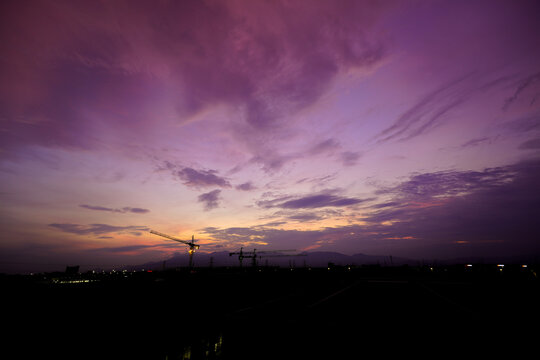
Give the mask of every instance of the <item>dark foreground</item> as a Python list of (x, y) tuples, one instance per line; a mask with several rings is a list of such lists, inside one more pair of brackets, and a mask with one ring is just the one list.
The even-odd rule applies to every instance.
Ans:
[(194, 273), (187, 271), (70, 275), (55, 275), (27, 277), (3, 276), (3, 328), (8, 335), (3, 335), (2, 359), (54, 359), (59, 358), (130, 359), (351, 359), (413, 355), (418, 357), (510, 355), (514, 358), (537, 347), (540, 320), (540, 283), (533, 268), (484, 268), (474, 271), (460, 267), (451, 269), (407, 268), (372, 268), (352, 269), (262, 269), (258, 271), (231, 269), (200, 269)]

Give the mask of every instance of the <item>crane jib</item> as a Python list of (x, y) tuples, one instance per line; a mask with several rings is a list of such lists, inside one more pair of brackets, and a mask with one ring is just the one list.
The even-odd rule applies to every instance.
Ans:
[(193, 236), (191, 241), (187, 241), (178, 239), (169, 235), (153, 230), (150, 230), (150, 233), (166, 238), (170, 240), (176, 241), (190, 246), (191, 248), (195, 248), (199, 249), (200, 247), (200, 245), (194, 243), (194, 236)]

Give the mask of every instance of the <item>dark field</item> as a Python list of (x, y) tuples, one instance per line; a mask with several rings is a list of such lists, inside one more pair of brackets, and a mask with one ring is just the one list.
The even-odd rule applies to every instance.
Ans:
[(3, 327), (9, 335), (3, 335), (3, 359), (53, 359), (57, 358), (130, 359), (308, 359), (316, 358), (351, 359), (413, 355), (424, 357), (509, 355), (513, 358), (537, 347), (539, 316), (540, 285), (534, 269), (508, 266), (501, 271), (495, 267), (484, 266), (473, 271), (460, 267), (445, 269), (372, 267), (368, 268), (304, 269), (243, 269), (200, 269), (193, 274), (186, 270), (165, 272), (67, 275), (52, 274), (29, 277), (3, 276)]

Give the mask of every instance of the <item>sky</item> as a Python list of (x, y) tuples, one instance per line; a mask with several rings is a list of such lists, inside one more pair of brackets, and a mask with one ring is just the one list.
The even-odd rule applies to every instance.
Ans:
[(475, 257), (540, 255), (540, 7), (537, 1), (422, 0), (400, 1), (264, 1), (260, 0), (194, 1), (64, 1), (6, 0), (0, 6), (0, 272), (37, 271), (79, 264), (83, 267), (120, 266), (162, 260), (187, 251), (187, 247), (149, 233), (150, 228), (186, 240), (194, 235), (204, 252), (250, 249), (295, 249), (299, 251), (333, 251), (349, 254), (387, 255), (427, 260)]

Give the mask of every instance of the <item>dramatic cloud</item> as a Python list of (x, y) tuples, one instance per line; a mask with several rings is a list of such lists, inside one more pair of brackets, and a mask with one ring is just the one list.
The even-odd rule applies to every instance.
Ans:
[[(63, 252), (70, 262), (74, 253), (106, 245), (115, 250), (87, 253), (88, 257), (126, 260), (137, 252), (145, 262), (167, 253), (165, 249), (124, 246), (142, 246), (146, 226), (126, 226), (137, 222), (88, 221), (91, 217), (142, 218), (152, 227), (185, 237), (206, 226), (210, 240), (226, 249), (240, 241), (267, 246), (431, 257), (498, 247), (499, 253), (537, 251), (534, 243), (537, 189), (536, 161), (529, 160), (540, 155), (540, 42), (537, 0), (510, 1), (280, 0), (193, 0), (171, 1), (130, 0), (54, 1), (0, 1), (0, 196), (1, 254), (10, 251), (26, 256), (26, 249), (42, 243), (53, 258)], [(123, 240), (137, 236), (140, 241), (127, 244)]]
[[(363, 220), (374, 223), (367, 227), (394, 236), (411, 236), (417, 239), (430, 240), (432, 246), (444, 244), (448, 249), (451, 245), (462, 244), (462, 248), (453, 250), (456, 254), (467, 255), (491, 254), (508, 252), (518, 256), (525, 249), (534, 253), (540, 251), (540, 245), (537, 241), (540, 232), (540, 228), (535, 220), (540, 216), (540, 194), (537, 190), (537, 185), (540, 181), (540, 161), (528, 161), (504, 167), (488, 169), (482, 172), (470, 171), (420, 174), (392, 189), (394, 201), (372, 208), (384, 210), (374, 212)], [(377, 225), (386, 222), (388, 225)]]
[(198, 196), (198, 202), (200, 202), (204, 204), (204, 209), (205, 211), (209, 211), (219, 206), (219, 200), (220, 198), (221, 190), (217, 189), (206, 193), (204, 193)]
[(495, 168), (489, 168), (482, 171), (443, 171), (431, 173), (414, 174), (409, 180), (403, 182), (396, 186), (378, 190), (376, 194), (393, 194), (400, 198), (421, 200), (461, 195), (506, 184), (513, 180), (516, 173), (507, 167), (499, 167)]
[(421, 214), (425, 209), (429, 211), (449, 204), (455, 201), (462, 201), (475, 194), (493, 189), (504, 189), (503, 185), (511, 184), (516, 178), (518, 172), (511, 167), (499, 167), (497, 168), (489, 168), (482, 171), (443, 171), (439, 172), (414, 174), (408, 180), (404, 181), (393, 187), (383, 188), (376, 191), (376, 195), (391, 196), (390, 200), (370, 206), (371, 209), (378, 210), (364, 220), (377, 222), (392, 221), (402, 221), (417, 217), (424, 218)]
[(358, 239), (361, 229), (359, 225), (326, 228), (319, 230), (293, 230), (275, 229), (264, 227), (243, 227), (217, 228), (213, 227), (202, 229), (202, 232), (212, 237), (228, 248), (233, 249), (243, 246), (253, 246), (260, 250), (269, 249), (289, 249), (300, 250), (327, 249), (340, 243), (338, 242), (346, 243), (353, 240)]
[(276, 207), (286, 209), (319, 208), (326, 207), (344, 207), (359, 204), (374, 199), (364, 199), (345, 197), (332, 194), (332, 192), (322, 192), (317, 194), (298, 197), (287, 196), (269, 200), (261, 200), (257, 202), (257, 205), (264, 208), (271, 208)]
[(1, 53), (3, 58), (0, 86), (3, 125), (2, 142), (11, 146), (30, 144), (76, 148), (95, 147), (99, 142), (92, 136), (81, 136), (98, 129), (89, 121), (93, 116), (142, 136), (150, 126), (146, 121), (155, 117), (154, 111), (164, 106), (176, 110), (182, 122), (213, 104), (228, 104), (242, 110), (245, 123), (255, 130), (268, 129), (285, 116), (304, 108), (317, 100), (340, 71), (352, 68), (371, 68), (385, 57), (384, 39), (366, 35), (391, 2), (322, 1), (266, 2), (237, 1), (217, 2), (189, 1), (155, 3), (147, 1), (117, 1), (112, 4), (105, 2), (77, 3), (66, 2), (53, 6), (37, 2), (27, 3), (11, 2), (3, 4)]
[(145, 231), (149, 231), (149, 228), (142, 226), (116, 226), (105, 224), (94, 224), (86, 225), (67, 223), (53, 223), (48, 225), (64, 232), (80, 235), (100, 235), (110, 233), (130, 233), (134, 235), (139, 236)]
[(79, 207), (91, 210), (100, 211), (110, 212), (121, 213), (131, 213), (142, 214), (150, 212), (150, 210), (142, 208), (138, 208), (124, 207), (119, 209), (117, 208), (111, 208), (100, 206), (95, 206), (84, 204), (80, 204)]
[[(484, 172), (455, 172), (454, 177), (444, 174), (420, 174), (394, 188), (391, 192), (396, 200), (371, 206), (372, 213), (362, 218), (364, 225), (353, 224), (346, 226), (329, 227), (317, 230), (293, 230), (275, 229), (270, 227), (283, 225), (283, 222), (270, 223), (262, 226), (224, 228), (209, 227), (201, 230), (228, 247), (255, 245), (273, 247), (285, 247), (293, 244), (300, 249), (321, 249), (346, 247), (353, 243), (360, 248), (373, 254), (383, 254), (390, 245), (399, 256), (421, 257), (433, 255), (441, 259), (456, 257), (486, 257), (503, 255), (514, 256), (540, 254), (540, 244), (537, 240), (540, 235), (540, 227), (537, 222), (540, 215), (540, 195), (537, 190), (537, 185), (540, 181), (540, 161), (521, 163), (497, 169), (488, 169)], [(298, 221), (316, 219), (317, 214), (298, 213)], [(421, 191), (411, 191), (411, 182), (417, 189), (420, 178), (426, 187)], [(431, 198), (431, 203), (413, 203), (411, 197), (422, 201)], [(445, 201), (434, 203), (440, 194), (445, 194)], [(464, 179), (470, 179), (471, 185), (463, 186)], [(445, 178), (450, 184), (441, 186)]]

